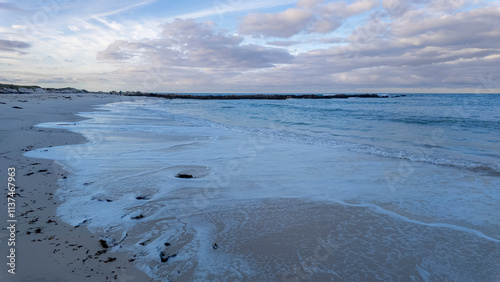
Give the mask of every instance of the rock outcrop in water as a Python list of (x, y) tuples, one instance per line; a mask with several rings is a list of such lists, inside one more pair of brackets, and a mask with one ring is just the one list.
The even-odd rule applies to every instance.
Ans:
[(219, 95), (204, 95), (182, 94), (157, 94), (153, 93), (131, 92), (120, 93), (113, 91), (110, 94), (129, 96), (159, 97), (169, 99), (185, 99), (208, 100), (275, 100), (298, 99), (333, 99), (362, 98), (387, 98), (389, 97), (375, 94), (336, 94), (332, 95), (310, 94), (294, 94), (290, 95), (286, 94), (241, 94)]

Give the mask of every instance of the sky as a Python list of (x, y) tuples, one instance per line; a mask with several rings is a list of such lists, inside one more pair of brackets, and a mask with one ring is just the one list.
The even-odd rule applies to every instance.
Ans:
[(500, 1), (470, 0), (365, 0), (343, 1), (311, 0), (190, 0), (184, 1), (162, 0), (98, 0), (51, 0), (37, 1), (18, 0), (0, 2), (0, 83), (7, 83), (48, 87), (71, 87), (96, 91), (133, 91), (174, 93), (500, 93)]

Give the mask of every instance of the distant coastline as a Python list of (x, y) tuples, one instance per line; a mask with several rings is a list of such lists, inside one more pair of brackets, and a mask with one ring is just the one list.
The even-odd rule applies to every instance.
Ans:
[[(91, 93), (84, 89), (77, 89), (68, 87), (62, 88), (43, 88), (39, 86), (32, 85), (30, 86), (26, 86), (10, 84), (0, 84), (0, 94), (33, 94), (56, 93), (65, 93), (72, 94)], [(105, 93), (104, 91), (99, 93)]]
[(101, 91), (93, 92), (82, 89), (77, 89), (69, 87), (61, 88), (43, 88), (39, 86), (26, 86), (10, 84), (0, 84), (0, 94), (43, 94), (47, 93), (54, 94), (85, 94), (90, 93), (105, 94), (125, 96), (133, 96), (156, 97), (171, 99), (186, 99), (209, 100), (247, 100), (251, 99), (256, 100), (275, 100), (298, 99), (344, 99), (356, 97), (359, 98), (378, 98), (401, 97), (406, 95), (394, 95), (390, 96), (386, 94), (330, 94), (326, 95), (320, 94), (231, 94), (213, 95), (180, 94), (170, 93), (166, 94), (162, 93), (152, 93), (136, 91), (133, 92), (129, 91), (115, 91), (105, 92)]

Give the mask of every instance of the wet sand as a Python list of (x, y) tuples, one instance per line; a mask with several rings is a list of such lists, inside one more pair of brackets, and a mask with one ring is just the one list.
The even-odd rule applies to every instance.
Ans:
[[(0, 251), (3, 255), (0, 270), (0, 281), (154, 281), (136, 268), (125, 253), (106, 250), (99, 244), (99, 235), (90, 233), (84, 226), (78, 227), (71, 226), (59, 220), (55, 212), (61, 203), (54, 194), (57, 188), (57, 180), (68, 175), (61, 167), (49, 160), (28, 158), (22, 155), (27, 151), (52, 146), (83, 143), (87, 142), (81, 135), (64, 130), (35, 128), (38, 123), (56, 121), (77, 121), (83, 119), (75, 115), (77, 112), (92, 111), (93, 106), (113, 102), (137, 99), (133, 97), (124, 97), (101, 94), (45, 94), (0, 94), (0, 118), (1, 122), (0, 141), (0, 178), (4, 184), (1, 217), (2, 222)], [(8, 229), (7, 189), (8, 171), (11, 167), (15, 168), (16, 174), (15, 181), (17, 194), (15, 198), (15, 246), (8, 246), (8, 239), (11, 233)], [(15, 247), (15, 274), (9, 274), (8, 257), (11, 247)]]

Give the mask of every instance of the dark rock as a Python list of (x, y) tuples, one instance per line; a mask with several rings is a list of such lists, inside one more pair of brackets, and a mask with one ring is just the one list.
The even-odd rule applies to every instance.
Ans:
[(213, 245), (213, 249), (218, 249), (219, 245), (218, 247), (217, 243), (214, 243)]
[(99, 256), (106, 253), (108, 251), (106, 250), (99, 250), (99, 252), (98, 250), (94, 256)]
[(163, 252), (161, 252), (160, 255), (161, 262), (166, 262), (171, 258), (172, 258), (176, 257), (177, 254), (168, 255), (168, 256)]
[(100, 238), (99, 242), (101, 246), (102, 247), (106, 249), (109, 248), (108, 244), (105, 240), (101, 239)]
[(88, 221), (86, 220), (85, 220), (79, 224), (75, 226), (74, 227), (74, 228), (78, 228), (79, 227), (83, 224), (84, 224)]
[(15, 106), (11, 108), (19, 109), (23, 109), (23, 108), (18, 106)]
[(145, 215), (141, 214), (140, 215), (132, 217), (130, 218), (133, 219), (137, 219), (135, 220), (140, 219), (144, 218), (144, 216)]
[(171, 244), (167, 242), (163, 244), (165, 245), (163, 246), (167, 246), (167, 247), (171, 245)]
[(109, 258), (105, 261), (103, 262), (106, 263), (116, 261), (116, 257), (107, 257)]
[(143, 246), (144, 246), (150, 243), (152, 239), (148, 239), (144, 241), (140, 243), (139, 244)]
[(188, 174), (177, 174), (176, 177), (179, 178), (196, 178), (192, 175)]
[[(339, 94), (331, 95), (309, 94), (296, 95), (264, 94), (240, 95), (201, 95), (179, 94), (159, 94), (151, 93), (131, 92), (127, 92), (122, 95), (132, 96), (159, 97), (169, 99), (185, 99), (208, 100), (275, 100), (298, 99), (346, 99), (351, 97), (364, 98), (387, 98), (387, 96), (383, 96), (375, 94)], [(117, 94), (112, 92), (110, 94)]]

